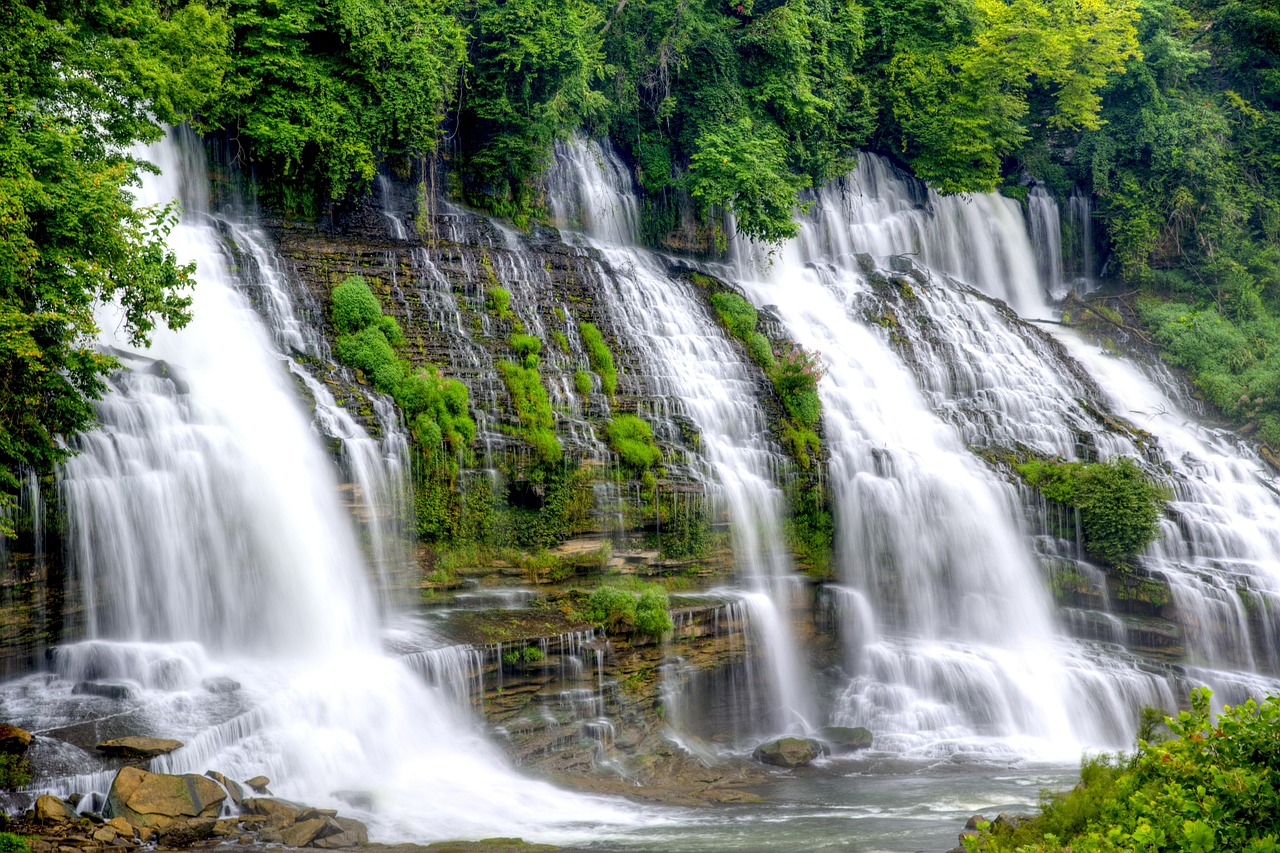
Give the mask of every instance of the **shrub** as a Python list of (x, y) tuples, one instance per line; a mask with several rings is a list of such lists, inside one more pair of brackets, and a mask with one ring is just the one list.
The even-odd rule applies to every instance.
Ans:
[(647, 469), (661, 460), (661, 450), (654, 444), (651, 426), (637, 415), (623, 414), (615, 417), (606, 428), (606, 433), (610, 446), (621, 457), (623, 464), (633, 469), (642, 470)]
[(1042, 795), (1042, 815), (1015, 826), (1007, 823), (990, 825), (981, 836), (965, 840), (966, 851), (1064, 853), (1068, 850), (1084, 853), (1124, 850), (1175, 850), (1205, 853), (1216, 851), (1244, 851), (1272, 853), (1280, 849), (1280, 769), (1280, 696), (1224, 708), (1215, 721), (1210, 714), (1211, 695), (1206, 687), (1191, 692), (1191, 709), (1165, 721), (1172, 738), (1155, 742), (1140, 739), (1135, 753), (1128, 757), (1087, 759), (1082, 765), (1082, 782), (1066, 795)]
[(779, 397), (789, 415), (800, 425), (811, 429), (817, 426), (821, 417), (821, 403), (817, 388), (817, 384), (824, 372), (817, 354), (809, 352), (795, 345), (776, 359), (775, 367), (770, 373), (770, 378)]
[(527, 356), (540, 354), (542, 343), (536, 336), (516, 333), (510, 336), (509, 343), (521, 360), (524, 360)]
[(357, 276), (351, 276), (333, 289), (331, 296), (331, 309), (333, 324), (338, 335), (348, 335), (357, 333), (377, 321), (382, 315), (381, 305), (364, 278)]
[(668, 610), (669, 600), (665, 593), (652, 588), (643, 592), (636, 604), (635, 617), (635, 628), (637, 632), (656, 638), (660, 638), (673, 628), (673, 624)]
[(487, 309), (499, 319), (505, 319), (511, 316), (510, 307), (511, 294), (507, 289), (497, 286), (491, 286), (488, 291), (485, 304)]
[(404, 368), (380, 326), (374, 323), (353, 334), (345, 334), (338, 337), (335, 346), (335, 355), (340, 362), (363, 371), (370, 375), (377, 390), (392, 395), (396, 393), (404, 376)]
[(600, 331), (593, 323), (583, 322), (579, 324), (579, 332), (586, 348), (591, 367), (601, 377), (602, 387), (606, 395), (612, 397), (616, 389), (616, 370), (611, 352), (606, 344)]
[(574, 386), (578, 393), (585, 397), (590, 393), (592, 386), (590, 374), (587, 371), (579, 370), (574, 373)]
[(518, 432), (522, 439), (533, 448), (538, 461), (545, 463), (556, 463), (562, 458), (562, 448), (554, 433), (554, 419), (548, 394), (536, 369), (521, 366), (509, 361), (499, 361), (497, 367), (510, 396), (520, 424)]
[(749, 356), (767, 372), (771, 371), (775, 368), (776, 362), (769, 340), (762, 334), (758, 332), (752, 332), (745, 338)]
[(719, 318), (729, 332), (738, 339), (746, 341), (747, 337), (756, 330), (758, 315), (756, 309), (746, 300), (734, 292), (722, 291), (711, 296), (710, 301)]
[(570, 345), (567, 337), (564, 332), (557, 330), (551, 332), (551, 338), (561, 352), (567, 354), (570, 352)]
[(26, 839), (16, 834), (9, 832), (0, 832), (0, 853), (28, 853), (29, 849), (29, 845)]
[(1158, 536), (1158, 524), (1164, 503), (1170, 496), (1167, 488), (1149, 478), (1131, 458), (1122, 458), (1101, 463), (1068, 463), (1036, 460), (1016, 466), (1018, 473), (1048, 499), (1076, 508), (1079, 512), (1084, 547), (1089, 556), (1109, 566), (1120, 568), (1149, 545)]
[(589, 597), (584, 615), (587, 620), (610, 632), (619, 632), (629, 630), (634, 627), (637, 603), (636, 597), (632, 593), (614, 586), (607, 585), (595, 588)]

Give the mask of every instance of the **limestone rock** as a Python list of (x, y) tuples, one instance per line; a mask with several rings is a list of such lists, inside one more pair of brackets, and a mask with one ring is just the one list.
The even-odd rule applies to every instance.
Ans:
[(281, 833), (282, 843), (287, 846), (296, 847), (306, 846), (321, 836), (322, 832), (329, 826), (324, 818), (316, 818), (311, 820), (301, 821), (283, 829)]
[(223, 786), (227, 791), (234, 804), (240, 804), (244, 798), (244, 791), (242, 786), (237, 782), (216, 771), (206, 771), (205, 775)]
[(132, 760), (144, 760), (169, 753), (184, 746), (183, 742), (177, 740), (145, 737), (130, 736), (105, 741), (98, 744), (95, 748), (109, 757), (117, 757)]
[(315, 819), (321, 819), (327, 817), (336, 817), (338, 813), (336, 810), (328, 809), (322, 809), (307, 807), (298, 816), (296, 820), (300, 822)]
[(793, 768), (806, 765), (822, 755), (828, 753), (827, 748), (817, 740), (794, 737), (783, 737), (760, 745), (753, 752), (753, 759), (765, 764), (787, 768)]
[(93, 840), (103, 843), (109, 843), (116, 840), (117, 834), (115, 830), (107, 826), (103, 826), (95, 831), (92, 835)]
[(73, 687), (73, 694), (80, 695), (92, 695), (104, 698), (118, 700), (130, 699), (136, 697), (136, 691), (131, 685), (118, 682), (81, 681)]
[(34, 816), (36, 821), (43, 822), (55, 822), (59, 823), (77, 820), (78, 816), (70, 806), (57, 797), (50, 795), (41, 795), (34, 804)]
[(182, 820), (178, 820), (160, 832), (160, 839), (162, 846), (173, 848), (188, 847), (212, 837), (216, 822), (213, 817), (202, 817)]
[(864, 727), (829, 726), (818, 731), (818, 738), (828, 745), (835, 754), (841, 754), (870, 748), (872, 744), (872, 733)]
[(280, 819), (283, 823), (294, 823), (305, 809), (302, 805), (283, 799), (272, 797), (256, 797), (244, 799), (241, 805), (252, 815), (262, 815), (268, 818)]
[(216, 817), (227, 794), (212, 780), (195, 774), (173, 775), (151, 773), (136, 767), (124, 767), (117, 773), (108, 795), (108, 809), (111, 816), (123, 818), (133, 825), (164, 829), (180, 818)]
[(106, 821), (105, 825), (115, 830), (118, 835), (128, 838), (132, 838), (134, 833), (132, 825), (122, 818), (117, 817)]
[(25, 754), (33, 739), (30, 732), (15, 726), (0, 723), (0, 754), (19, 755)]
[(244, 782), (256, 792), (262, 794), (269, 793), (265, 790), (270, 783), (270, 780), (266, 776), (258, 775)]

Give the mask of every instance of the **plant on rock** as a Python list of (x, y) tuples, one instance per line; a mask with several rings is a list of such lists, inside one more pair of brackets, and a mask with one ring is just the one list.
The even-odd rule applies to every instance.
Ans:
[(1126, 457), (1106, 462), (1088, 463), (1035, 460), (1016, 465), (1016, 470), (1028, 484), (1035, 487), (1048, 499), (1077, 509), (1080, 517), (1084, 547), (1089, 556), (1113, 568), (1123, 568), (1156, 538), (1163, 505), (1171, 496), (1167, 488), (1146, 475), (1133, 460)]
[(624, 414), (614, 417), (605, 430), (611, 447), (619, 456), (625, 466), (636, 472), (642, 472), (661, 462), (661, 451), (654, 442), (651, 428), (648, 422), (635, 415)]
[(586, 348), (591, 367), (600, 376), (604, 393), (611, 398), (615, 392), (617, 376), (612, 354), (604, 341), (603, 336), (598, 327), (591, 323), (585, 321), (579, 324), (579, 333)]
[(563, 451), (554, 429), (555, 421), (547, 391), (536, 368), (524, 367), (509, 361), (499, 361), (496, 366), (510, 396), (519, 424), (513, 431), (518, 435), (533, 449), (536, 461), (543, 464), (554, 464), (561, 460)]
[(587, 620), (610, 632), (623, 633), (633, 632), (659, 638), (672, 629), (672, 624), (668, 610), (669, 602), (666, 593), (656, 586), (644, 586), (638, 596), (631, 591), (612, 585), (601, 585), (590, 594), (584, 615)]

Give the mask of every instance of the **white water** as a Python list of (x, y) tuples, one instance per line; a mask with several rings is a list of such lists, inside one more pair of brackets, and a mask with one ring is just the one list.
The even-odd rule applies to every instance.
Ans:
[[(755, 400), (757, 381), (748, 371), (742, 355), (710, 317), (688, 281), (670, 276), (658, 256), (638, 246), (639, 211), (629, 172), (613, 152), (579, 139), (557, 147), (549, 182), (552, 213), (570, 240), (579, 240), (594, 248), (608, 265), (596, 264), (598, 279), (613, 311), (612, 318), (626, 341), (639, 349), (656, 383), (650, 394), (688, 415), (700, 433), (700, 446), (711, 468), (708, 479), (729, 510), (735, 558), (748, 590), (758, 594), (747, 599), (754, 612), (751, 625), (759, 631), (771, 673), (774, 707), (767, 710), (766, 732), (810, 727), (813, 698), (787, 621), (795, 585), (782, 527), (785, 502), (776, 484), (784, 459)], [(570, 223), (586, 232), (582, 236), (567, 232)]]
[[(53, 680), (38, 676), (8, 684), (2, 698), (8, 716), (41, 733), (75, 724), (182, 739), (187, 747), (153, 764), (155, 770), (198, 773), (213, 768), (242, 779), (261, 772), (271, 778), (274, 793), (364, 817), (378, 840), (420, 840), (505, 835), (570, 840), (597, 836), (601, 824), (630, 825), (640, 816), (603, 800), (574, 795), (515, 774), (483, 737), (453, 693), (425, 682), (409, 665), (382, 652), (377, 610), (351, 520), (342, 507), (335, 470), (294, 390), (289, 364), (237, 286), (204, 199), (203, 154), (191, 139), (178, 135), (145, 152), (164, 173), (145, 180), (138, 202), (157, 203), (181, 196), (187, 213), (168, 241), (180, 259), (198, 263), (192, 323), (180, 333), (158, 330), (148, 351), (125, 359), (142, 367), (161, 358), (172, 380), (139, 369), (118, 374), (100, 407), (101, 427), (89, 433), (60, 476), (69, 518), (69, 555), (87, 593), (89, 640), (56, 650)], [(106, 790), (111, 774), (76, 775), (93, 764), (69, 754), (60, 790)], [(123, 701), (72, 693), (78, 681), (115, 683), (129, 692)], [(370, 791), (375, 812), (363, 815), (333, 797), (341, 790)], [(242, 686), (232, 693), (212, 694), (200, 686), (209, 677), (231, 677)], [(122, 348), (107, 321), (104, 342)]]
[[(1011, 201), (994, 196), (942, 200), (894, 172), (883, 160), (864, 154), (854, 175), (821, 191), (797, 238), (770, 261), (740, 243), (728, 275), (759, 305), (772, 304), (792, 337), (821, 355), (828, 372), (820, 384), (836, 507), (838, 563), (848, 589), (841, 598), (859, 606), (849, 615), (852, 679), (832, 714), (833, 722), (867, 726), (877, 733), (877, 746), (910, 755), (1011, 754), (1068, 758), (1086, 746), (1122, 747), (1130, 738), (1137, 705), (1174, 703), (1172, 679), (1147, 672), (1124, 654), (1062, 638), (1024, 523), (1019, 491), (976, 458), (968, 446), (1027, 446), (1076, 458), (1076, 434), (1093, 426), (1075, 401), (1089, 391), (1064, 369), (1048, 344), (1019, 332), (995, 307), (950, 281), (953, 276), (1043, 317), (1045, 286), (1022, 213)], [(897, 256), (908, 255), (924, 267), (924, 275), (892, 284), (927, 321), (882, 320), (912, 348), (912, 370), (890, 344), (888, 332), (867, 320), (888, 304), (875, 293), (856, 253), (869, 253), (877, 266), (908, 269)], [(1115, 452), (1125, 446), (1097, 430), (1099, 450)]]

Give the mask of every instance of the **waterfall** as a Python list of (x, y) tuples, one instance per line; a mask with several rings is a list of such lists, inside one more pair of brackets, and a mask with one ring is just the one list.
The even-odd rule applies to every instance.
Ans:
[(1027, 200), (1027, 215), (1030, 237), (1036, 252), (1040, 277), (1048, 294), (1055, 299), (1060, 299), (1066, 295), (1062, 245), (1062, 227), (1057, 201), (1048, 192), (1042, 184), (1036, 184), (1030, 189)]
[[(872, 727), (881, 747), (908, 754), (1069, 754), (1084, 746), (1118, 747), (1128, 741), (1139, 704), (1171, 705), (1186, 685), (1173, 670), (1162, 672), (1114, 646), (1064, 637), (1039, 561), (1064, 558), (1062, 547), (1032, 541), (1025, 493), (982, 461), (971, 449), (1027, 447), (1069, 459), (1144, 454), (1127, 436), (1113, 431), (1102, 414), (1124, 395), (1103, 395), (1087, 361), (1083, 366), (989, 297), (1001, 298), (1035, 318), (1042, 317), (1054, 263), (1037, 264), (1028, 220), (1012, 219), (1008, 200), (993, 196), (941, 199), (873, 155), (863, 155), (854, 174), (821, 190), (798, 235), (771, 262), (751, 246), (735, 243), (733, 263), (722, 271), (760, 305), (771, 304), (792, 336), (821, 354), (828, 373), (820, 385), (836, 500), (837, 558), (845, 588), (837, 599), (847, 611), (850, 679), (832, 721)], [(1268, 612), (1272, 585), (1252, 576), (1246, 596), (1202, 578), (1215, 558), (1206, 558), (1193, 590), (1195, 573), (1164, 567), (1192, 635), (1207, 625), (1227, 626), (1226, 646), (1243, 647), (1244, 610)], [(1189, 522), (1169, 526), (1152, 559), (1176, 542), (1222, 541), (1231, 522), (1256, 531), (1271, 510), (1224, 518), (1220, 508), (1212, 530), (1185, 535)], [(1256, 678), (1218, 669), (1187, 676), (1238, 696)], [(1255, 661), (1204, 650), (1194, 656), (1209, 666), (1253, 670)], [(1059, 220), (1046, 195), (1029, 215), (1044, 227)], [(1206, 520), (1215, 501), (1234, 496), (1201, 494), (1196, 512), (1175, 511)], [(1201, 615), (1195, 607), (1217, 598), (1221, 605)], [(1271, 557), (1251, 575), (1268, 575)], [(1045, 251), (1057, 251), (1053, 240), (1041, 236)]]
[[(569, 240), (582, 242), (600, 254), (595, 269), (623, 339), (639, 349), (658, 385), (647, 395), (668, 402), (694, 422), (709, 469), (702, 475), (727, 506), (731, 522), (734, 554), (749, 592), (753, 629), (761, 631), (760, 644), (768, 661), (775, 698), (763, 732), (809, 727), (813, 701), (787, 620), (796, 586), (783, 532), (784, 500), (777, 483), (779, 470), (787, 464), (756, 401), (758, 380), (750, 374), (742, 355), (713, 320), (689, 281), (671, 276), (661, 258), (638, 246), (639, 209), (629, 172), (614, 152), (579, 139), (558, 146), (549, 180), (551, 212)], [(569, 231), (570, 225), (583, 229), (581, 235)]]
[[(353, 523), (343, 506), (336, 470), (297, 391), (298, 368), (279, 348), (282, 324), (265, 325), (247, 297), (263, 280), (232, 270), (226, 233), (242, 252), (253, 220), (222, 223), (208, 212), (203, 154), (193, 137), (177, 132), (142, 154), (160, 167), (161, 174), (144, 178), (138, 202), (149, 204), (181, 198), (186, 212), (168, 242), (181, 261), (198, 263), (191, 324), (178, 333), (161, 328), (146, 351), (133, 350), (115, 337), (112, 308), (102, 310), (103, 345), (115, 347), (128, 369), (116, 373), (98, 409), (101, 425), (78, 439), (78, 453), (60, 471), (70, 564), (82, 577), (90, 618), (86, 640), (53, 650), (53, 678), (38, 675), (7, 684), (0, 698), (8, 715), (40, 733), (75, 733), (91, 739), (127, 733), (177, 737), (186, 748), (152, 763), (159, 772), (222, 771), (237, 779), (265, 773), (277, 794), (363, 818), (379, 840), (463, 838), (503, 834), (562, 840), (596, 837), (602, 824), (631, 824), (640, 814), (605, 801), (567, 793), (514, 773), (445, 686), (424, 682), (415, 658), (391, 658), (382, 649), (378, 611)], [(63, 778), (42, 783), (57, 790), (105, 792), (112, 776), (97, 760), (64, 742)], [(364, 814), (334, 797), (342, 790), (370, 791), (376, 810)], [(322, 419), (332, 403), (309, 385)], [(335, 429), (351, 430), (355, 424), (337, 418)]]

